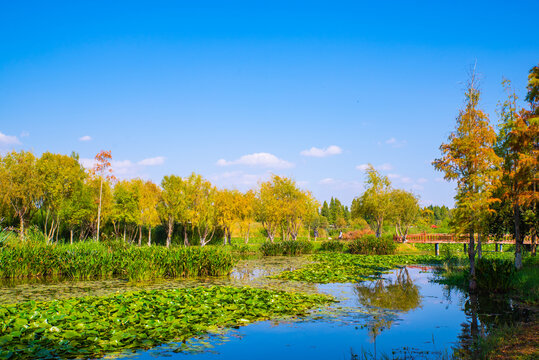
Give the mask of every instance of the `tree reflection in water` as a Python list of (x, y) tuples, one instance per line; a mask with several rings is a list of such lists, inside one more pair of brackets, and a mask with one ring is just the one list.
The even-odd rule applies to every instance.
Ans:
[(421, 306), (421, 298), (418, 287), (414, 284), (410, 276), (407, 268), (402, 268), (397, 271), (396, 280), (382, 279), (372, 282), (366, 282), (360, 283), (355, 286), (354, 291), (360, 304), (370, 310), (374, 310), (372, 320), (368, 323), (369, 333), (372, 341), (375, 342), (376, 338), (385, 328), (389, 328), (395, 319), (394, 311), (405, 313)]

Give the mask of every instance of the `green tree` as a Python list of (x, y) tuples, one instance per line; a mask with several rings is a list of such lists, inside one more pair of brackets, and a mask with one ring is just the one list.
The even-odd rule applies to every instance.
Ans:
[(59, 226), (62, 218), (61, 214), (61, 210), (73, 195), (81, 186), (86, 175), (75, 157), (70, 156), (46, 152), (38, 159), (36, 164), (39, 180), (43, 188), (40, 210), (42, 211), (44, 220), (44, 234), (48, 237), (49, 241), (53, 239), (55, 234), (58, 241)]
[(15, 216), (19, 218), (20, 226), (19, 235), (22, 242), (24, 239), (25, 225), (38, 208), (39, 203), (42, 199), (43, 195), (43, 187), (41, 183), (37, 167), (37, 161), (34, 155), (30, 152), (23, 151), (17, 152), (13, 151), (0, 158), (0, 186), (1, 190), (0, 195), (5, 203), (9, 205), (13, 210)]
[(163, 222), (166, 224), (167, 230), (166, 246), (170, 248), (175, 221), (184, 222), (184, 241), (188, 244), (186, 227), (187, 209), (186, 182), (181, 177), (174, 175), (164, 176), (161, 185), (162, 190), (160, 202), (158, 206), (158, 213)]
[(381, 176), (370, 163), (366, 171), (367, 177), (365, 184), (366, 188), (365, 192), (359, 197), (352, 202), (352, 208), (351, 212), (353, 218), (363, 217), (369, 223), (375, 232), (377, 237), (381, 237), (383, 224), (391, 215), (392, 208), (391, 199), (391, 183), (387, 176)]
[(409, 229), (417, 220), (420, 214), (419, 199), (412, 193), (399, 189), (391, 191), (391, 203), (393, 210), (393, 217), (395, 222), (396, 232), (397, 235), (402, 237), (403, 241), (406, 241)]

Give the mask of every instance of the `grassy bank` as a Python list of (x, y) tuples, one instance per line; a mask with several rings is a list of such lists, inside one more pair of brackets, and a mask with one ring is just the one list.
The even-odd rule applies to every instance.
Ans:
[(123, 277), (135, 281), (167, 277), (214, 276), (219, 276), (228, 274), (236, 263), (233, 256), (228, 252), (218, 247), (173, 247), (168, 249), (160, 246), (146, 247), (140, 247), (116, 243), (111, 245), (93, 242), (82, 242), (71, 245), (55, 244), (50, 245), (40, 242), (25, 242), (0, 248), (0, 278), (13, 278), (51, 276), (59, 276), (75, 279), (82, 279), (116, 277)]
[(181, 342), (209, 332), (218, 332), (221, 328), (245, 325), (255, 321), (305, 314), (308, 309), (332, 301), (330, 297), (323, 295), (311, 295), (259, 289), (218, 286), (219, 287), (129, 292), (109, 296), (76, 298), (46, 302), (30, 302), (0, 307), (0, 358), (39, 358), (74, 357), (91, 358), (127, 350), (145, 349), (169, 342)]
[[(526, 304), (539, 306), (539, 257), (526, 256), (523, 260), (523, 269), (516, 271), (513, 270), (513, 259), (512, 254), (489, 254), (484, 257), (484, 261), (479, 262), (476, 270), (477, 276), (477, 283), (479, 291), (490, 294), (499, 293), (505, 293), (517, 299)], [(439, 273), (440, 277), (436, 281), (444, 284), (457, 287), (466, 292), (469, 285), (469, 267), (466, 262), (460, 261), (453, 264), (447, 262)]]

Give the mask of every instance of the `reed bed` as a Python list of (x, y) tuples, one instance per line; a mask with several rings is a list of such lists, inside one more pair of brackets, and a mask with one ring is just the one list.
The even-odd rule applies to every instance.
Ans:
[(14, 278), (56, 276), (60, 276), (72, 279), (81, 279), (123, 277), (133, 281), (140, 281), (167, 277), (171, 278), (182, 277), (211, 276), (219, 276), (229, 274), (235, 264), (233, 256), (228, 252), (220, 248), (211, 246), (203, 247), (178, 247), (166, 248), (158, 246), (148, 247), (126, 246), (109, 246), (105, 244), (93, 242), (84, 242), (71, 245), (57, 244), (50, 245), (37, 242), (28, 242), (10, 246), (4, 246), (0, 248), (0, 278)]

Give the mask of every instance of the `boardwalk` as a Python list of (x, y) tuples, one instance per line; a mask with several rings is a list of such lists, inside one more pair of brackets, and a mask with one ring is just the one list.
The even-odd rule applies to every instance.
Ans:
[[(447, 243), (469, 243), (469, 236), (466, 234), (461, 235), (458, 237), (452, 234), (436, 234), (420, 233), (418, 234), (411, 234), (407, 235), (406, 239), (406, 243), (430, 243), (434, 244)], [(514, 244), (514, 239), (510, 236), (504, 236), (502, 239), (498, 238), (490, 237), (486, 239), (482, 237), (482, 244)], [(402, 243), (403, 241), (402, 237), (394, 235), (394, 241)], [(531, 244), (531, 240), (529, 237), (524, 239), (524, 244)], [(476, 236), (476, 242), (477, 240), (477, 234)]]

